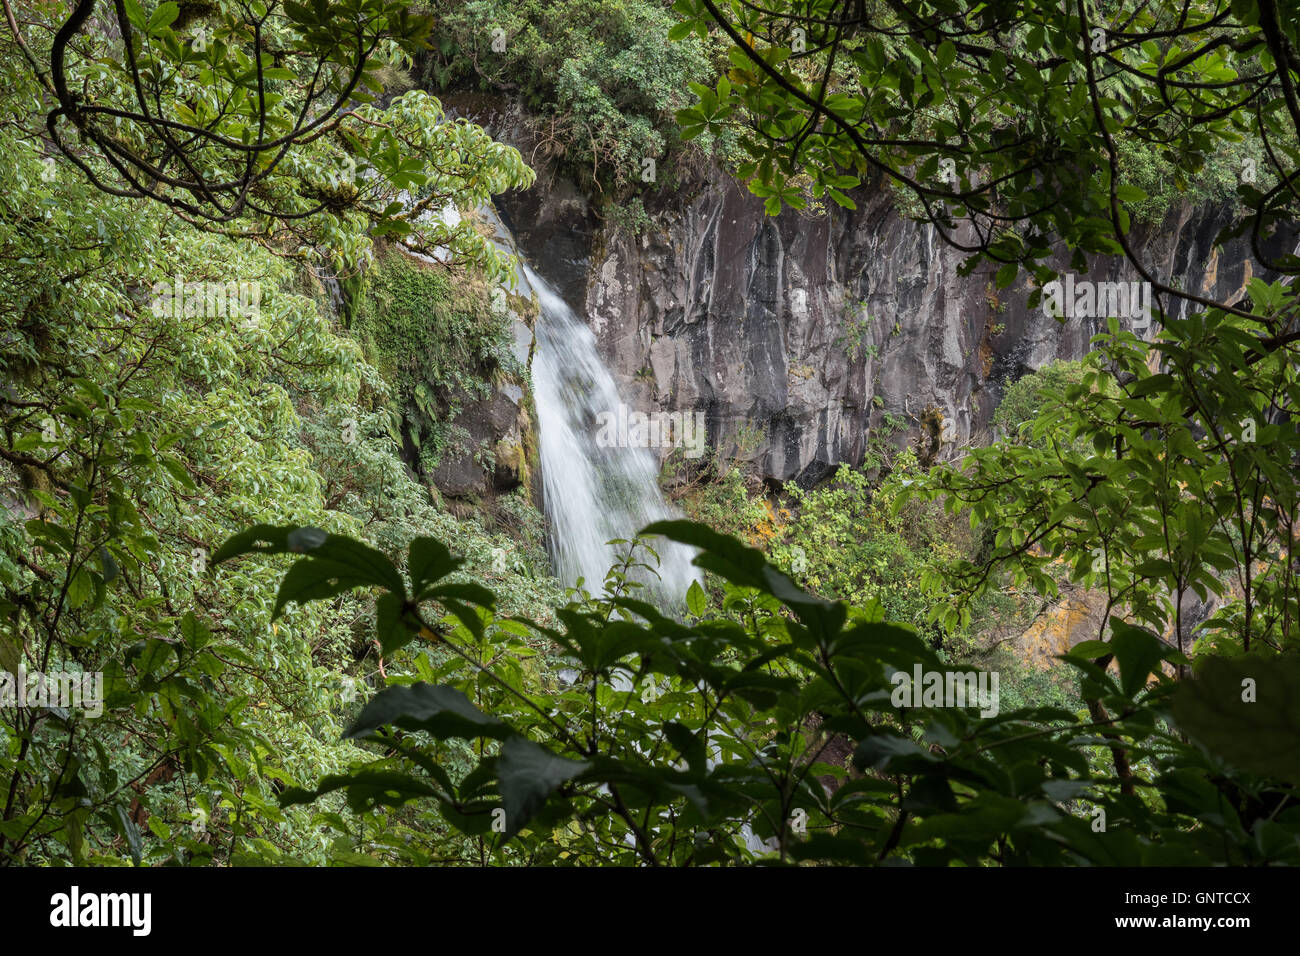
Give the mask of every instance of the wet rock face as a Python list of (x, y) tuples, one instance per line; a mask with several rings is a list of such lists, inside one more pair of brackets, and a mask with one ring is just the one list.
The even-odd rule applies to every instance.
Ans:
[[(505, 385), (483, 399), (467, 399), (453, 422), (466, 433), (459, 453), (447, 453), (429, 478), (444, 495), (455, 498), (509, 491), (526, 482), (528, 477), (523, 434), (530, 426), (530, 418), (514, 393), (522, 394), (517, 386)], [(477, 451), (491, 449), (491, 467), (486, 466)]]
[[(538, 170), (538, 184), (525, 193), (501, 197), (498, 206), (532, 264), (590, 324), (627, 404), (640, 412), (704, 412), (710, 449), (740, 460), (761, 477), (812, 485), (842, 462), (862, 463), (871, 436), (920, 447), (923, 454), (951, 457), (961, 445), (988, 441), (991, 419), (1006, 383), (1055, 359), (1080, 359), (1106, 319), (1056, 319), (1026, 305), (1030, 289), (1023, 274), (1010, 288), (996, 290), (990, 265), (960, 276), (964, 254), (943, 242), (935, 229), (900, 217), (885, 187), (864, 188), (853, 194), (858, 207), (812, 218), (787, 209), (776, 218), (765, 216), (761, 202), (719, 167), (706, 170), (692, 183), (644, 196), (651, 225), (634, 230), (600, 219), (595, 203), (535, 154), (523, 114), (506, 103), (462, 109), (523, 152)], [(1211, 242), (1228, 220), (1228, 210), (1175, 208), (1158, 228), (1135, 228), (1130, 242), (1159, 278), (1220, 301), (1235, 301), (1251, 277), (1248, 245), (1239, 239), (1216, 255)], [(1095, 257), (1083, 278), (1095, 282), (1132, 282), (1140, 278), (1123, 259)], [(1056, 268), (1070, 271), (1064, 255)]]
[[(712, 446), (743, 457), (763, 477), (812, 484), (842, 462), (861, 463), (869, 434), (891, 421), (900, 427), (890, 440), (922, 444), (926, 418), (946, 419), (942, 455), (964, 443), (987, 441), (991, 417), (1007, 382), (1054, 359), (1079, 359), (1106, 320), (1072, 318), (1064, 324), (1025, 304), (1030, 291), (1023, 277), (1007, 289), (995, 290), (991, 266), (960, 276), (963, 254), (942, 242), (934, 229), (899, 217), (886, 190), (857, 195), (858, 209), (810, 219), (790, 211), (766, 218), (760, 201), (717, 170), (689, 201), (657, 209), (653, 227), (636, 235), (613, 227), (599, 232), (587, 283), (585, 312), (632, 405), (647, 410), (704, 410)], [(1135, 244), (1158, 274), (1217, 299), (1235, 300), (1250, 277), (1245, 247), (1216, 258), (1209, 245), (1226, 220), (1223, 212), (1179, 210), (1160, 229), (1134, 233)], [(1096, 259), (1085, 278), (1097, 283), (1138, 279), (1124, 261)]]

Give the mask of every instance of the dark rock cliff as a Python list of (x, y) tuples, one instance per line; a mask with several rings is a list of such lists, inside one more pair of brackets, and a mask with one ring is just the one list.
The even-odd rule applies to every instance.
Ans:
[[(1023, 275), (1009, 288), (995, 291), (991, 266), (960, 276), (963, 253), (943, 243), (934, 228), (901, 217), (887, 188), (863, 189), (854, 196), (859, 209), (811, 217), (789, 210), (767, 218), (760, 201), (719, 168), (704, 170), (692, 183), (644, 196), (650, 224), (635, 229), (600, 220), (596, 206), (544, 158), (533, 154), (519, 112), (476, 98), (469, 113), (523, 152), (539, 171), (538, 184), (526, 193), (502, 197), (499, 206), (525, 254), (589, 322), (629, 404), (640, 411), (704, 411), (710, 447), (737, 458), (762, 477), (811, 485), (843, 462), (861, 463), (872, 433), (946, 457), (963, 444), (987, 441), (993, 412), (1005, 383), (1056, 358), (1079, 359), (1106, 319), (1060, 321), (1026, 305), (1030, 290)], [(1131, 241), (1152, 269), (1172, 285), (1233, 302), (1252, 275), (1244, 242), (1213, 251), (1212, 242), (1227, 220), (1228, 210), (1175, 207), (1159, 227), (1136, 227)], [(1094, 258), (1084, 279), (1131, 282), (1139, 278), (1122, 258)], [(950, 419), (940, 448), (937, 424)]]
[[(857, 195), (859, 209), (810, 219), (793, 212), (765, 218), (760, 201), (719, 172), (689, 201), (655, 212), (654, 227), (637, 235), (611, 227), (597, 233), (585, 296), (586, 313), (633, 406), (706, 412), (711, 446), (736, 445), (762, 476), (811, 484), (842, 462), (861, 462), (869, 433), (892, 419), (902, 426), (894, 440), (921, 440), (928, 423), (950, 418), (952, 445), (985, 440), (1004, 383), (1055, 358), (1079, 359), (1105, 319), (1059, 321), (1026, 305), (1030, 290), (1023, 277), (1007, 289), (995, 290), (989, 266), (961, 277), (963, 254), (942, 242), (933, 228), (899, 217), (887, 190)], [(1183, 209), (1133, 238), (1145, 260), (1172, 284), (1231, 302), (1251, 276), (1246, 254), (1215, 256), (1210, 243), (1224, 224), (1224, 211)], [(1138, 278), (1122, 259), (1094, 260), (1088, 280), (1129, 282)]]

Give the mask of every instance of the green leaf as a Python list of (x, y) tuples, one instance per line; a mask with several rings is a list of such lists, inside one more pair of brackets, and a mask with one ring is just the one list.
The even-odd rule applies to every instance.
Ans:
[(702, 617), (705, 612), (707, 604), (707, 598), (698, 580), (693, 580), (687, 592), (686, 599), (687, 606), (691, 614), (698, 618)]
[(137, 0), (125, 0), (124, 7), (128, 20), (132, 26), (138, 29), (144, 29), (147, 23), (143, 9)]
[(1041, 814), (1040, 822), (1047, 822), (1060, 814), (1043, 814), (1040, 808), (1032, 808), (1017, 800), (997, 793), (985, 793), (963, 805), (960, 813), (934, 814), (907, 828), (902, 840), (903, 846), (935, 840), (986, 843), (1022, 823), (1032, 813)]
[(215, 566), (227, 560), (250, 553), (279, 554), (289, 552), (288, 539), (289, 535), (297, 526), (279, 527), (263, 524), (258, 524), (251, 528), (233, 535), (221, 545), (211, 559), (210, 566)]
[(179, 13), (179, 9), (177, 3), (169, 1), (160, 4), (147, 21), (146, 32), (152, 35), (156, 35), (164, 28), (169, 26), (176, 20)]
[(831, 607), (832, 603), (807, 593), (799, 587), (780, 569), (768, 563), (760, 550), (743, 545), (731, 536), (722, 534), (700, 523), (681, 520), (655, 522), (644, 529), (641, 534), (659, 534), (671, 540), (697, 547), (702, 553), (693, 560), (694, 564), (716, 573), (734, 584), (757, 588), (780, 599), (785, 603), (805, 607)]
[(706, 769), (706, 749), (703, 741), (696, 734), (680, 723), (673, 721), (664, 725), (664, 732), (669, 741), (673, 745), (686, 761), (691, 770), (697, 773), (703, 773)]
[(80, 607), (92, 598), (95, 592), (94, 581), (90, 573), (83, 567), (74, 574), (67, 589), (67, 598), (69, 606), (75, 609)]
[(1201, 662), (1194, 679), (1182, 681), (1174, 694), (1173, 715), (1179, 727), (1211, 751), (1239, 768), (1300, 785), (1300, 663), (1300, 655), (1269, 657), (1255, 654), (1232, 658), (1208, 657)]
[(297, 554), (314, 550), (325, 544), (329, 538), (328, 534), (319, 528), (311, 527), (299, 527), (289, 532), (286, 541), (289, 550)]
[(442, 542), (430, 537), (418, 537), (410, 542), (408, 554), (408, 570), (411, 578), (413, 593), (418, 597), (428, 585), (449, 574), (462, 564), (462, 560), (453, 558), (449, 550)]
[(410, 775), (370, 766), (347, 774), (325, 776), (316, 789), (290, 788), (281, 793), (278, 801), (281, 807), (309, 803), (321, 796), (339, 790), (346, 790), (348, 807), (358, 813), (368, 812), (380, 806), (399, 807), (412, 800), (423, 797), (442, 798), (442, 794), (425, 782)]
[(212, 557), (212, 567), (240, 555), (251, 553), (271, 554), (306, 553), (307, 557), (293, 565), (282, 580), (272, 617), (277, 618), (290, 600), (302, 603), (332, 597), (357, 587), (370, 586), (381, 587), (405, 597), (405, 582), (393, 564), (382, 552), (345, 536), (328, 534), (317, 528), (292, 526), (278, 527), (261, 524), (229, 538)]
[(908, 769), (923, 769), (922, 765), (935, 762), (937, 758), (926, 748), (914, 741), (892, 733), (882, 732), (872, 734), (859, 742), (853, 758), (855, 767), (860, 770), (871, 769), (900, 769), (909, 773)]
[(141, 652), (136, 661), (136, 669), (142, 676), (149, 675), (163, 667), (171, 656), (174, 650), (173, 645), (160, 639), (152, 638), (145, 642)]
[(492, 591), (482, 585), (471, 582), (457, 582), (440, 585), (427, 592), (427, 597), (450, 605), (451, 601), (462, 602), (466, 601), (486, 607), (493, 607), (496, 599)]
[(394, 565), (382, 552), (349, 538), (330, 534), (324, 543), (292, 566), (281, 582), (272, 617), (278, 619), (286, 604), (292, 601), (302, 604), (333, 597), (358, 587), (383, 587), (405, 600), (405, 583)]
[(1120, 670), (1120, 687), (1126, 696), (1133, 699), (1146, 686), (1152, 674), (1159, 671), (1159, 666), (1168, 648), (1157, 636), (1148, 631), (1111, 618), (1112, 636), (1109, 644)]
[(1148, 198), (1148, 194), (1143, 190), (1136, 186), (1128, 184), (1120, 184), (1116, 186), (1116, 194), (1118, 199), (1126, 203), (1133, 203), (1140, 202)]
[(119, 803), (115, 808), (121, 832), (126, 841), (134, 866), (140, 866), (142, 858), (142, 843), (140, 831), (134, 820), (128, 814), (126, 808)]
[(553, 791), (569, 780), (584, 772), (591, 764), (586, 761), (575, 761), (555, 755), (527, 739), (513, 735), (504, 743), (497, 765), (500, 788), (506, 811), (506, 840), (524, 827)]
[(669, 29), (667, 37), (670, 42), (676, 42), (681, 40), (690, 35), (694, 29), (694, 23), (690, 21), (686, 21), (677, 23)]
[(187, 611), (182, 619), (180, 629), (182, 639), (188, 647), (194, 650), (199, 650), (209, 642), (211, 638), (210, 628), (196, 617), (193, 611)]
[(103, 579), (106, 583), (110, 583), (116, 579), (120, 574), (120, 570), (115, 560), (106, 547), (101, 546), (99, 550), (99, 555)]
[(1158, 392), (1171, 390), (1176, 383), (1172, 375), (1164, 373), (1147, 376), (1139, 381), (1131, 390), (1132, 396), (1136, 398)]
[(504, 739), (512, 733), (510, 729), (501, 719), (482, 713), (460, 690), (448, 685), (435, 686), (422, 682), (407, 686), (399, 686), (385, 689), (368, 702), (343, 737), (353, 739), (368, 736), (381, 726), (394, 726), (411, 731), (423, 731), (438, 739), (455, 738), (474, 739), (481, 737)]
[(1073, 656), (1082, 659), (1092, 660), (1113, 653), (1110, 645), (1104, 641), (1094, 640), (1087, 640), (1074, 645), (1069, 649), (1068, 653)]
[(832, 201), (843, 208), (851, 210), (857, 210), (857, 204), (848, 196), (836, 189), (832, 188), (828, 190), (828, 194)]
[(179, 461), (168, 456), (160, 456), (159, 461), (178, 483), (188, 490), (194, 490), (196, 486), (184, 465)]
[(387, 657), (408, 644), (418, 632), (418, 624), (407, 620), (405, 614), (406, 604), (402, 597), (391, 592), (379, 596), (376, 602), (376, 629), (381, 655)]

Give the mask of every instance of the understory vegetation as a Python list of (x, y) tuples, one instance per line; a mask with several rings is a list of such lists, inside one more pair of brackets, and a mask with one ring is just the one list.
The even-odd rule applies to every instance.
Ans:
[[(502, 361), (501, 322), (453, 299), (451, 278), (429, 274), (418, 294), (446, 304), (447, 326), (415, 325), (411, 303), (391, 307), (392, 334), (363, 307), (351, 334), (333, 317), (312, 265), (248, 240), (200, 230), (160, 204), (111, 196), (86, 184), (70, 164), (49, 156), (18, 103), (35, 102), (37, 82), (30, 77), (4, 94), (7, 118), (0, 127), (11, 187), (0, 194), (0, 357), (4, 378), (0, 457), (0, 672), (103, 674), (103, 717), (90, 720), (64, 709), (0, 707), (0, 854), (7, 863), (329, 862), (333, 834), (314, 812), (280, 808), (275, 797), (289, 782), (345, 767), (363, 752), (338, 740), (349, 719), (375, 686), (408, 667), (403, 660), (382, 661), (371, 633), (374, 601), (358, 594), (270, 621), (276, 572), (251, 568), (215, 581), (206, 568), (220, 541), (249, 523), (290, 521), (355, 535), (396, 556), (414, 536), (433, 534), (455, 546), (476, 578), (493, 584), (515, 610), (546, 616), (563, 596), (549, 577), (536, 507), (520, 494), (498, 503), (498, 516), (453, 517), (404, 462), (393, 410), (411, 399), (417, 342), (445, 361), (425, 368), (428, 382), (464, 386), (459, 355)], [(405, 291), (415, 266), (373, 270), (372, 289)], [(1, 51), (7, 76), (24, 74), (11, 35)], [(474, 175), (492, 182), (491, 152), (475, 163)], [(44, 15), (53, 23), (67, 9), (52, 3)], [(465, 179), (459, 196), (472, 205), (473, 190)], [(31, 43), (50, 34), (33, 25)]]

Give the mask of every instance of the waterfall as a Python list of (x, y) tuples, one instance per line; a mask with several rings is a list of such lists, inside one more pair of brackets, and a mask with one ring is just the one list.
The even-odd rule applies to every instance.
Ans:
[[(612, 539), (630, 540), (646, 523), (679, 516), (666, 503), (658, 485), (658, 456), (648, 448), (626, 446), (634, 443), (598, 441), (600, 414), (617, 415), (623, 403), (615, 382), (598, 355), (595, 336), (554, 289), (525, 264), (522, 275), (538, 296), (541, 312), (536, 325), (536, 344), (532, 364), (532, 382), (538, 421), (545, 510), (550, 524), (551, 557), (557, 576), (568, 586), (582, 576), (585, 590), (599, 596), (606, 573), (627, 549), (606, 544)], [(690, 564), (694, 550), (659, 538), (651, 543), (659, 557), (658, 576), (636, 575), (646, 586), (640, 595), (667, 608), (681, 604), (688, 588), (701, 573)], [(644, 554), (641, 558), (654, 567), (654, 559)]]
[(332, 272), (321, 266), (316, 266), (313, 270), (316, 277), (323, 287), (326, 293), (331, 315), (337, 319), (343, 316), (345, 312), (345, 299), (340, 281)]
[[(631, 444), (600, 442), (597, 416), (616, 413), (623, 402), (615, 381), (599, 357), (593, 331), (575, 315), (561, 296), (520, 258), (517, 279), (536, 293), (541, 310), (535, 329), (536, 344), (531, 366), (534, 401), (537, 412), (545, 510), (551, 527), (551, 557), (557, 577), (570, 586), (581, 576), (587, 591), (599, 595), (606, 571), (619, 559), (619, 552), (608, 540), (629, 538), (651, 521), (678, 516), (664, 500), (658, 484), (658, 459), (652, 450)], [(695, 550), (659, 539), (652, 543), (660, 559), (658, 579), (642, 576), (649, 598), (668, 610), (680, 605), (691, 583), (703, 576), (691, 563)], [(761, 841), (748, 822), (741, 827), (740, 837), (751, 853), (767, 856), (776, 850), (775, 840)], [(613, 687), (627, 691), (632, 685), (626, 674), (615, 673)], [(709, 742), (709, 767), (716, 766), (720, 752)], [(577, 677), (577, 671), (566, 669), (559, 676), (567, 683)]]

